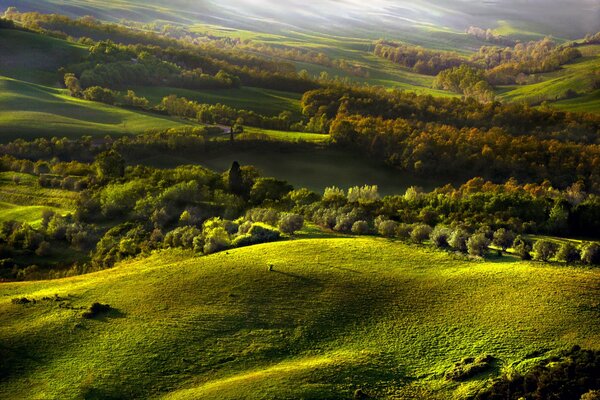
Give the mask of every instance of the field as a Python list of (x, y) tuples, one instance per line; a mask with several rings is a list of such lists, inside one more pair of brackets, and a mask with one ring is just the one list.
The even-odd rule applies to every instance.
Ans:
[(575, 111), (600, 111), (593, 102), (597, 97), (597, 93), (589, 93), (593, 78), (592, 73), (600, 67), (600, 46), (584, 46), (580, 48), (584, 56), (581, 60), (565, 65), (557, 71), (540, 75), (542, 81), (538, 83), (501, 89), (500, 99), (504, 101), (523, 101), (539, 105), (542, 101), (554, 101), (562, 98), (570, 88), (582, 96), (568, 100), (561, 101), (556, 104), (560, 109)]
[[(75, 205), (76, 193), (65, 190), (43, 188), (37, 183), (37, 178), (27, 174), (2, 172), (0, 175), (0, 222), (8, 221), (12, 220), (31, 224), (36, 227), (41, 221), (43, 210), (51, 210), (63, 215), (74, 209)], [(19, 183), (15, 184), (15, 176)]]
[(0, 136), (0, 141), (8, 142), (17, 138), (28, 139), (42, 136), (49, 137), (55, 136), (62, 137), (79, 137), (85, 135), (101, 135), (112, 134), (116, 135), (140, 133), (150, 129), (157, 129), (183, 126), (187, 124), (171, 118), (163, 117), (139, 111), (132, 111), (109, 105), (72, 98), (63, 90), (8, 78), (0, 77), (0, 128), (2, 132)]
[[(54, 281), (3, 284), (0, 288), (0, 376), (5, 377), (0, 396), (6, 398), (118, 398), (122, 397), (239, 399), (348, 398), (359, 387), (378, 397), (460, 399), (485, 384), (489, 375), (522, 367), (548, 350), (578, 345), (600, 349), (600, 315), (598, 309), (600, 271), (520, 262), (507, 258), (484, 262), (471, 262), (440, 252), (375, 238), (323, 238), (291, 241), (244, 248), (199, 258), (178, 252), (162, 252), (145, 259), (123, 263), (114, 269), (83, 276)], [(442, 374), (461, 358), (488, 353), (497, 359), (493, 369), (461, 384), (446, 380)], [(95, 302), (108, 303), (114, 310), (98, 320), (81, 319), (82, 309)], [(24, 297), (37, 300), (36, 304), (11, 304), (11, 299)], [(266, 270), (269, 263), (274, 265), (273, 273)]]
[(277, 115), (284, 111), (289, 111), (296, 115), (301, 113), (300, 101), (301, 95), (299, 94), (265, 89), (249, 87), (245, 87), (238, 89), (208, 90), (203, 91), (161, 87), (134, 87), (133, 89), (138, 96), (142, 96), (147, 98), (152, 106), (159, 104), (163, 97), (173, 94), (201, 103), (214, 104), (220, 103), (234, 108), (250, 110), (265, 115)]

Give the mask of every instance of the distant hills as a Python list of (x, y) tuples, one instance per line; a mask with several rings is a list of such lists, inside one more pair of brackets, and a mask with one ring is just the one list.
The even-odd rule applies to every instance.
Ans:
[(377, 36), (387, 32), (433, 26), (462, 31), (472, 25), (492, 28), (508, 24), (518, 31), (534, 32), (563, 38), (574, 39), (600, 30), (600, 3), (595, 0), (499, 0), (495, 1), (451, 0), (434, 1), (376, 0), (365, 2), (354, 0), (325, 0), (309, 3), (299, 0), (230, 0), (226, 1), (208, 0), (197, 1), (187, 0), (160, 1), (120, 0), (107, 1), (91, 0), (0, 0), (0, 9), (15, 5), (22, 11), (54, 12), (74, 16), (90, 15), (109, 20), (129, 19), (139, 21), (162, 20), (185, 23), (204, 22), (239, 28), (273, 31), (295, 29), (307, 29), (330, 33), (353, 31), (362, 36)]

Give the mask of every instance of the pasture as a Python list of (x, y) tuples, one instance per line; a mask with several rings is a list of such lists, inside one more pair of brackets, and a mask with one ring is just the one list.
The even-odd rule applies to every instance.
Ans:
[[(206, 398), (220, 399), (317, 398), (348, 399), (357, 387), (377, 398), (463, 398), (486, 384), (488, 377), (521, 368), (549, 351), (578, 344), (591, 349), (600, 349), (600, 316), (597, 306), (600, 284), (599, 270), (515, 261), (509, 257), (477, 263), (447, 253), (376, 238), (320, 238), (289, 241), (236, 249), (204, 257), (194, 257), (189, 253), (173, 251), (159, 252), (148, 258), (124, 262), (113, 269), (87, 275), (53, 281), (2, 284), (0, 288), (0, 374), (3, 378), (0, 397), (11, 398), (143, 397), (173, 399)], [(443, 374), (462, 358), (488, 354), (496, 360), (488, 370), (461, 383), (445, 379)], [(111, 305), (111, 311), (94, 319), (82, 319), (82, 310), (95, 302)], [(10, 300), (24, 297), (37, 303), (13, 304)], [(272, 272), (267, 271), (267, 264), (275, 265)]]

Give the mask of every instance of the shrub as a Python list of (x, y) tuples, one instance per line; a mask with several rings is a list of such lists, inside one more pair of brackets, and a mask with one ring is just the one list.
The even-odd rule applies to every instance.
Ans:
[(83, 91), (83, 96), (86, 100), (105, 103), (111, 105), (115, 103), (116, 97), (116, 93), (109, 89), (104, 88), (97, 86), (93, 86)]
[(98, 303), (96, 302), (97, 303), (93, 303), (87, 311), (82, 314), (83, 318), (90, 319), (94, 318), (100, 315), (108, 312), (112, 309), (110, 305)]
[(167, 233), (164, 238), (164, 243), (166, 247), (172, 248), (176, 248), (193, 249), (193, 242), (194, 238), (201, 235), (202, 233), (198, 228), (189, 226), (183, 226), (175, 229)]
[(39, 245), (35, 252), (38, 256), (42, 257), (46, 257), (50, 255), (51, 253), (51, 247), (50, 243), (46, 241), (42, 241)]
[(254, 224), (249, 231), (249, 233), (258, 243), (262, 243), (274, 241), (279, 240), (281, 236), (279, 231), (271, 227), (260, 224)]
[(492, 243), (503, 251), (505, 251), (514, 243), (515, 235), (512, 231), (501, 228), (494, 232), (493, 239)]
[(445, 248), (449, 246), (448, 240), (452, 232), (451, 230), (438, 224), (433, 230), (430, 235), (430, 239), (434, 245), (439, 248)]
[(374, 203), (380, 200), (380, 196), (378, 190), (378, 186), (372, 186), (366, 185), (362, 187), (357, 186), (348, 189), (347, 199), (349, 203), (358, 203), (362, 205), (369, 205)]
[(534, 399), (588, 399), (587, 394), (592, 400), (596, 394), (592, 393), (600, 386), (598, 371), (600, 367), (600, 351), (583, 350), (576, 346), (570, 351), (541, 361), (524, 374), (514, 373), (496, 379), (490, 387), (474, 396), (475, 400)]
[(454, 381), (464, 381), (480, 373), (490, 369), (494, 360), (494, 357), (487, 355), (483, 355), (476, 358), (470, 357), (464, 359), (457, 363), (445, 373), (445, 378)]
[(488, 248), (490, 244), (490, 240), (486, 237), (485, 233), (479, 233), (475, 234), (471, 236), (467, 242), (467, 250), (470, 255), (474, 256), (483, 257)]
[(450, 235), (448, 239), (448, 244), (454, 249), (461, 252), (466, 253), (467, 251), (467, 242), (469, 238), (469, 234), (465, 229), (461, 228), (456, 228)]
[(600, 244), (596, 243), (587, 242), (582, 244), (580, 248), (581, 250), (581, 261), (586, 264), (591, 265), (600, 265)]
[(210, 254), (227, 249), (231, 244), (230, 240), (229, 235), (226, 230), (222, 227), (218, 227), (208, 231), (205, 235), (204, 242), (204, 246), (203, 250), (205, 254)]
[(412, 228), (409, 224), (403, 223), (399, 223), (396, 232), (397, 237), (403, 240), (407, 240), (410, 239), (410, 235), (412, 230)]
[(324, 192), (322, 199), (323, 203), (330, 204), (342, 204), (346, 202), (346, 195), (344, 190), (338, 188), (334, 186), (335, 187), (327, 187)]
[(304, 219), (301, 215), (297, 214), (289, 213), (284, 213), (280, 218), (278, 226), (280, 231), (286, 234), (291, 235), (302, 228), (304, 225)]
[(396, 232), (397, 227), (397, 223), (394, 221), (390, 220), (386, 220), (381, 222), (378, 224), (378, 233), (385, 237), (394, 237)]
[(350, 232), (354, 223), (356, 220), (356, 216), (352, 213), (344, 213), (336, 216), (336, 223), (333, 229), (340, 232)]
[(581, 396), (580, 400), (600, 400), (600, 390), (590, 390), (589, 392), (585, 393)]
[(578, 250), (572, 243), (567, 242), (561, 244), (555, 257), (560, 261), (566, 262), (568, 264), (575, 262), (580, 260), (581, 256)]
[(277, 226), (278, 222), (280, 219), (279, 212), (273, 209), (267, 208), (254, 208), (246, 212), (246, 219), (252, 222), (261, 222), (273, 226)]
[(247, 233), (240, 234), (233, 240), (232, 245), (238, 247), (246, 246), (275, 241), (280, 239), (281, 235), (279, 231), (269, 226), (259, 223), (254, 223), (247, 231)]
[(531, 254), (532, 246), (530, 242), (526, 240), (520, 235), (515, 238), (512, 246), (514, 250), (516, 255), (517, 255), (523, 260), (531, 260)]
[(533, 247), (534, 255), (534, 259), (546, 262), (550, 260), (556, 253), (557, 249), (556, 245), (552, 242), (544, 239), (540, 239), (534, 243)]
[(370, 230), (369, 225), (366, 221), (362, 220), (358, 221), (356, 221), (352, 226), (351, 230), (353, 234), (358, 235), (364, 235), (368, 234)]
[(428, 239), (432, 232), (432, 228), (428, 225), (424, 224), (417, 224), (412, 230), (410, 236), (414, 243), (421, 243), (427, 239)]

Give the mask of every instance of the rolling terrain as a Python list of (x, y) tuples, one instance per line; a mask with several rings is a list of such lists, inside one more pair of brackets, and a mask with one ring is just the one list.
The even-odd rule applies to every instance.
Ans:
[[(0, 375), (7, 379), (0, 389), (4, 398), (207, 398), (222, 399), (349, 398), (357, 387), (377, 397), (402, 398), (461, 398), (474, 392), (500, 371), (519, 370), (550, 349), (565, 348), (577, 344), (594, 349), (600, 348), (598, 302), (600, 275), (597, 270), (519, 262), (504, 257), (503, 261), (471, 262), (447, 254), (382, 239), (320, 238), (248, 247), (199, 258), (180, 252), (159, 252), (149, 258), (122, 263), (112, 270), (54, 281), (3, 284), (0, 288), (0, 360)], [(447, 380), (443, 374), (462, 358), (490, 353), (495, 359), (493, 368), (462, 383)], [(97, 319), (83, 320), (81, 312), (95, 302), (110, 304), (113, 310)], [(37, 303), (15, 304), (10, 300), (25, 297)], [(270, 273), (267, 264), (275, 265)]]

